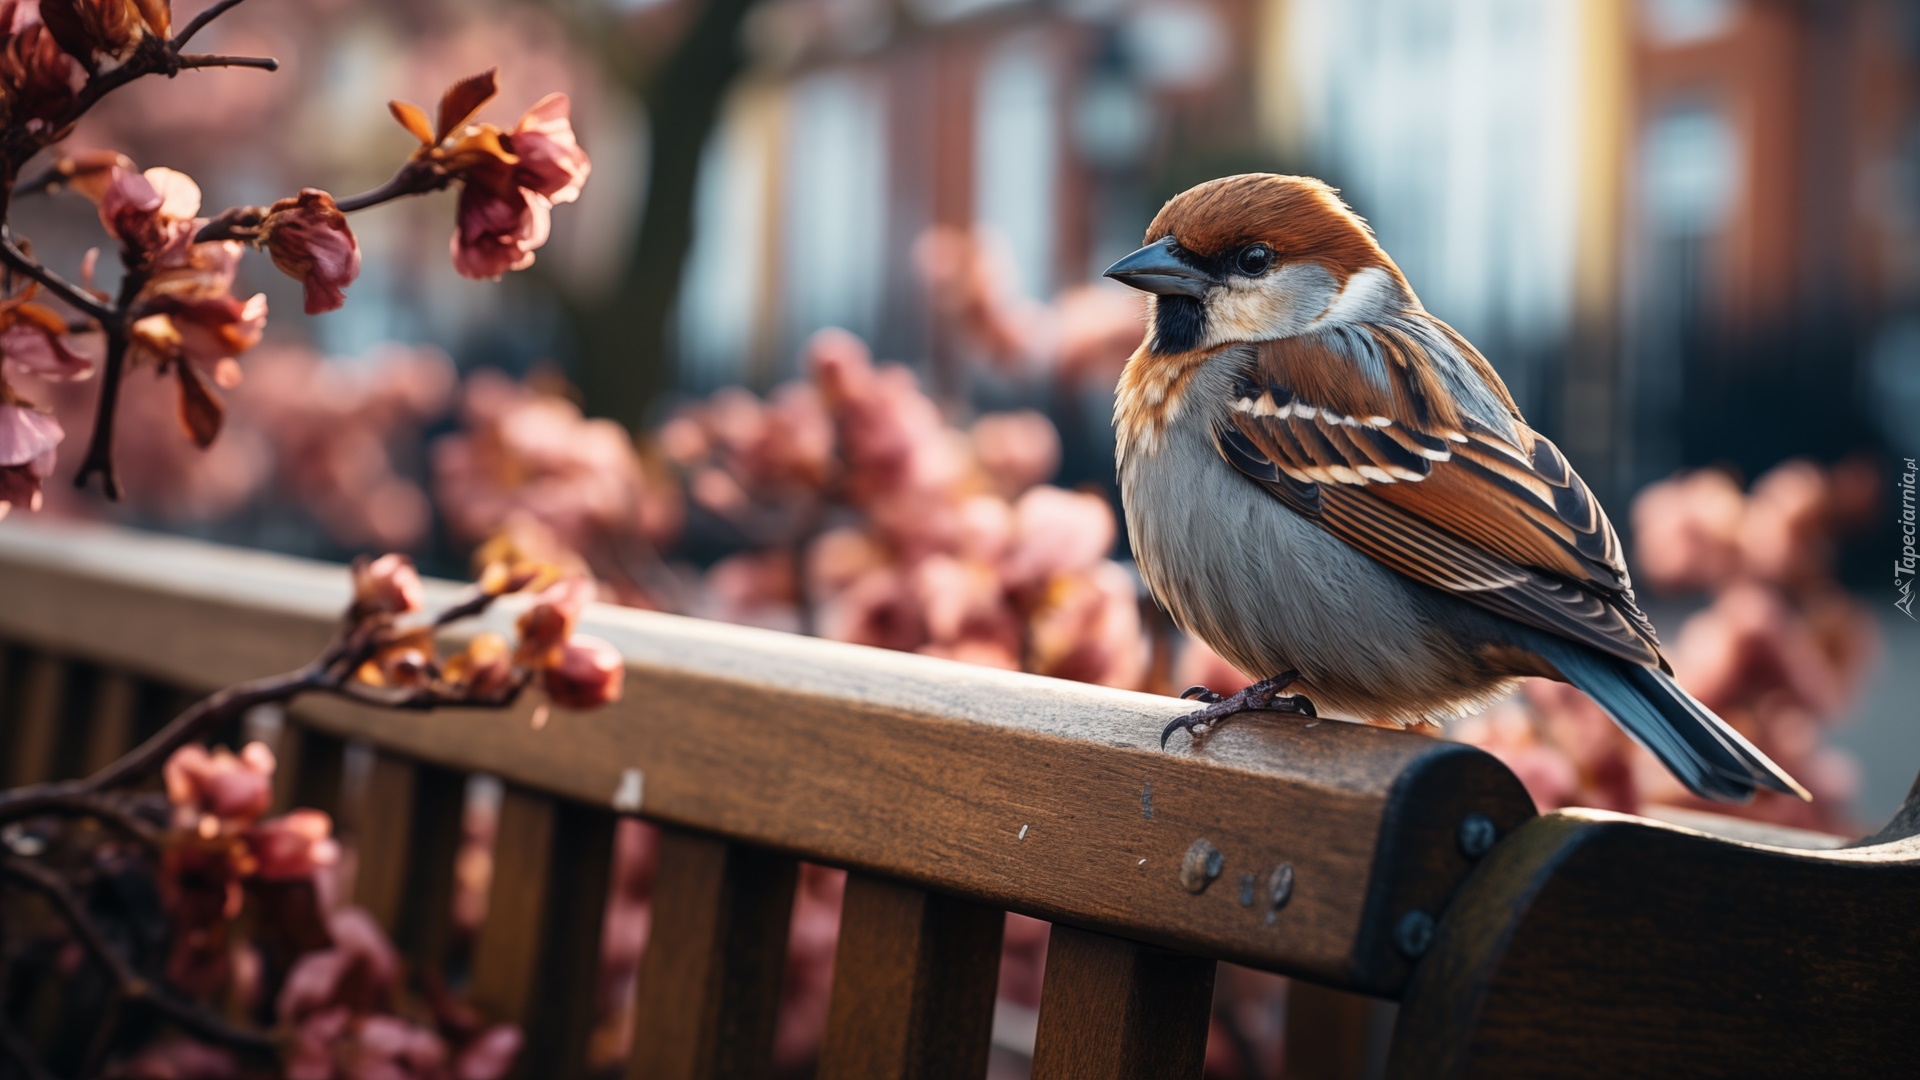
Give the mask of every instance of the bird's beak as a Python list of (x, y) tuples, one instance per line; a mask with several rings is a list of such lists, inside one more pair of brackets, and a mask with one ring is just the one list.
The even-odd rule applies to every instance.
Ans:
[(1145, 246), (1115, 263), (1106, 270), (1104, 275), (1136, 289), (1160, 295), (1182, 295), (1198, 299), (1204, 298), (1211, 282), (1206, 275), (1182, 262), (1174, 253), (1176, 242), (1170, 237)]

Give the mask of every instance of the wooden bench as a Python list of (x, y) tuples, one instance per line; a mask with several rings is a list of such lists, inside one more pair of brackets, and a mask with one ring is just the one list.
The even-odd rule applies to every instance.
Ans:
[[(1920, 1063), (1920, 798), (1882, 834), (1848, 848), (1810, 848), (1791, 833), (1752, 829), (1745, 841), (1629, 816), (1579, 810), (1536, 816), (1522, 787), (1496, 759), (1462, 744), (1354, 725), (1287, 717), (1227, 725), (1197, 748), (1158, 749), (1157, 732), (1182, 702), (654, 613), (599, 606), (585, 628), (616, 643), (629, 661), (625, 700), (533, 729), (528, 712), (391, 714), (324, 700), (300, 704), (282, 748), (286, 797), (345, 817), (359, 852), (356, 894), (419, 964), (444, 956), (466, 778), (480, 772), (504, 781), (489, 911), (473, 949), (471, 991), (485, 1008), (525, 1024), (522, 1076), (582, 1076), (616, 817), (635, 813), (663, 827), (629, 1077), (752, 1077), (766, 1074), (798, 859), (850, 870), (820, 1073), (825, 1078), (981, 1076), (987, 1053), (1004, 910), (1053, 921), (1032, 1066), (1036, 1078), (1198, 1076), (1219, 959), (1295, 977), (1293, 1074), (1358, 1075), (1364, 1038), (1345, 993), (1399, 1002), (1387, 1071), (1396, 1076), (1892, 1073)], [(97, 768), (197, 692), (301, 665), (324, 644), (347, 592), (343, 568), (113, 530), (10, 521), (0, 531), (0, 779), (15, 784)], [(340, 806), (343, 748), (354, 740), (376, 750), (360, 806)]]

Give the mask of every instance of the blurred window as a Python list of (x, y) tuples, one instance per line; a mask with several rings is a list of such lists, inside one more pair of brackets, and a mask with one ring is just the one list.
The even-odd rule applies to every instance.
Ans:
[(1054, 284), (1058, 127), (1054, 58), (1043, 35), (1034, 33), (1015, 36), (998, 46), (983, 65), (979, 80), (975, 136), (974, 215), (976, 224), (998, 233), (1012, 249), (1020, 291), (1035, 297), (1049, 296)]
[(1722, 36), (1728, 32), (1738, 13), (1737, 0), (1642, 0), (1640, 7), (1642, 24), (1649, 38), (1656, 44), (1667, 47), (1675, 47), (1693, 44)]
[(1644, 136), (1642, 151), (1642, 183), (1650, 225), (1663, 236), (1698, 235), (1716, 232), (1725, 224), (1739, 191), (1739, 139), (1726, 118), (1714, 107), (1697, 102), (1671, 107), (1650, 124)]
[(677, 312), (677, 339), (684, 386), (704, 390), (743, 379), (756, 343), (756, 329), (766, 302), (764, 267), (767, 259), (769, 148), (762, 132), (736, 104), (725, 111), (703, 155), (693, 210), (695, 231)]
[(885, 105), (874, 80), (860, 72), (838, 71), (809, 76), (793, 86), (786, 142), (783, 293), (789, 349), (821, 327), (838, 326), (871, 338), (878, 317), (886, 264), (888, 169)]

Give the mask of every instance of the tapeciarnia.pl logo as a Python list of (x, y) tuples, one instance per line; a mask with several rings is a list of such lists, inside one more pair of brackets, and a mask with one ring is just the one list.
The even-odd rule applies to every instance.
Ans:
[(1916, 516), (1915, 493), (1916, 473), (1920, 473), (1914, 458), (1906, 458), (1900, 480), (1901, 506), (1899, 521), (1903, 545), (1901, 555), (1894, 563), (1896, 595), (1895, 606), (1911, 619), (1916, 618), (1913, 609), (1913, 590), (1917, 556), (1916, 551)]

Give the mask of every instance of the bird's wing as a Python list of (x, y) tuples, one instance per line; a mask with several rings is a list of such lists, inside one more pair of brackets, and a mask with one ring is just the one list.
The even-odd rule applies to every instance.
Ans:
[[(1354, 412), (1335, 411), (1286, 385), (1314, 345), (1290, 338), (1281, 356), (1278, 342), (1261, 347), (1240, 381), (1215, 441), (1223, 458), (1292, 508), (1379, 562), (1413, 579), (1529, 625), (1636, 663), (1666, 667), (1652, 627), (1634, 603), (1619, 540), (1594, 496), (1552, 443), (1514, 420), (1518, 442), (1462, 410), (1418, 407), (1422, 386), (1389, 387), (1370, 404), (1349, 397), (1341, 403)], [(1313, 366), (1337, 371), (1351, 361), (1330, 353)], [(1388, 378), (1414, 379), (1410, 370), (1388, 366)]]

